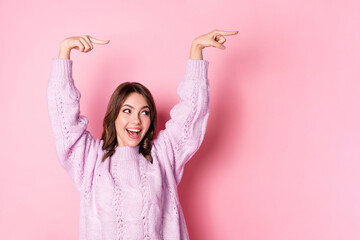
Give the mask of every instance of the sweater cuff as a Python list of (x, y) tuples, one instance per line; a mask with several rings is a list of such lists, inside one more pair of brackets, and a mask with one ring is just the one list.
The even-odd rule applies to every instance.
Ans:
[(201, 79), (207, 79), (207, 76), (209, 61), (205, 60), (200, 60), (188, 59), (187, 62), (185, 75), (187, 79), (194, 79), (192, 80)]
[(72, 76), (72, 60), (68, 59), (62, 59), (54, 58), (53, 57), (52, 62), (51, 78), (61, 78), (59, 79), (67, 78), (71, 78)]

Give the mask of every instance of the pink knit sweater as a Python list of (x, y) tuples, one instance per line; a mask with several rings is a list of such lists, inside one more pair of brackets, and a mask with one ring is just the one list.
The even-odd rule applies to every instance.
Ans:
[(177, 186), (181, 180), (185, 165), (198, 149), (204, 137), (209, 111), (209, 86), (207, 76), (208, 60), (187, 60), (186, 71), (177, 91), (180, 101), (170, 112), (171, 118), (166, 124), (165, 130), (160, 131), (157, 138), (153, 142), (151, 154), (153, 158), (153, 165), (139, 153), (139, 147), (118, 146), (113, 156), (102, 162), (102, 158), (107, 151), (102, 150), (103, 140), (95, 139), (87, 130), (88, 119), (80, 114), (79, 103), (80, 93), (75, 86), (72, 77), (72, 60), (64, 59), (52, 59), (52, 68), (47, 91), (49, 114), (53, 130), (55, 135), (57, 155), (61, 165), (67, 171), (80, 195), (80, 239), (92, 240), (137, 239), (188, 239), (188, 232), (178, 196)]

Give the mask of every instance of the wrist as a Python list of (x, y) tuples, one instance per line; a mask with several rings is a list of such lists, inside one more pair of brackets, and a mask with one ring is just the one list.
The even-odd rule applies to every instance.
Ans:
[(190, 54), (189, 58), (195, 60), (203, 60), (202, 51), (203, 47), (200, 45), (196, 43), (193, 43), (191, 47)]
[(70, 55), (71, 49), (70, 49), (67, 47), (61, 45), (58, 58), (66, 59), (70, 59)]
[(195, 40), (192, 42), (191, 48), (195, 50), (201, 50), (205, 47), (203, 46)]

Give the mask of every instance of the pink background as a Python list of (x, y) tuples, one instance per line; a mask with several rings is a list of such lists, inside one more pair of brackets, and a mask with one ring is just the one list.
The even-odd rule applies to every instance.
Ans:
[(97, 46), (89, 53), (72, 52), (75, 82), (82, 94), (81, 105), (83, 114), (90, 119), (89, 129), (96, 137), (100, 137), (105, 109), (110, 95), (117, 85), (124, 81), (138, 81), (149, 87), (156, 100), (160, 118), (159, 129), (163, 128), (172, 106), (177, 103), (176, 88), (184, 73), (192, 39), (214, 29), (239, 30), (238, 36), (227, 37), (226, 50), (208, 48), (204, 50), (204, 58), (209, 61), (209, 77), (211, 90), (210, 115), (207, 132), (202, 147), (187, 165), (179, 189), (180, 198), (191, 239), (297, 240), (320, 239), (360, 239), (360, 69), (360, 1), (251, 0), (143, 1), (71, 1), (25, 0), (0, 2), (0, 102), (1, 106), (0, 217), (0, 239), (78, 239), (79, 197), (69, 178), (56, 159), (54, 139), (47, 112), (46, 88), (51, 66), (51, 59), (57, 57), (60, 43), (66, 37), (85, 34), (112, 41), (106, 46)]

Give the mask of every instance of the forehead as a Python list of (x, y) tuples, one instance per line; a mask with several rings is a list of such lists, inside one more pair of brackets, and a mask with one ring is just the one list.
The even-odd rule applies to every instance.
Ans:
[(134, 92), (130, 94), (129, 94), (122, 105), (128, 104), (135, 107), (137, 106), (141, 107), (149, 105), (148, 104), (144, 96), (138, 93)]

